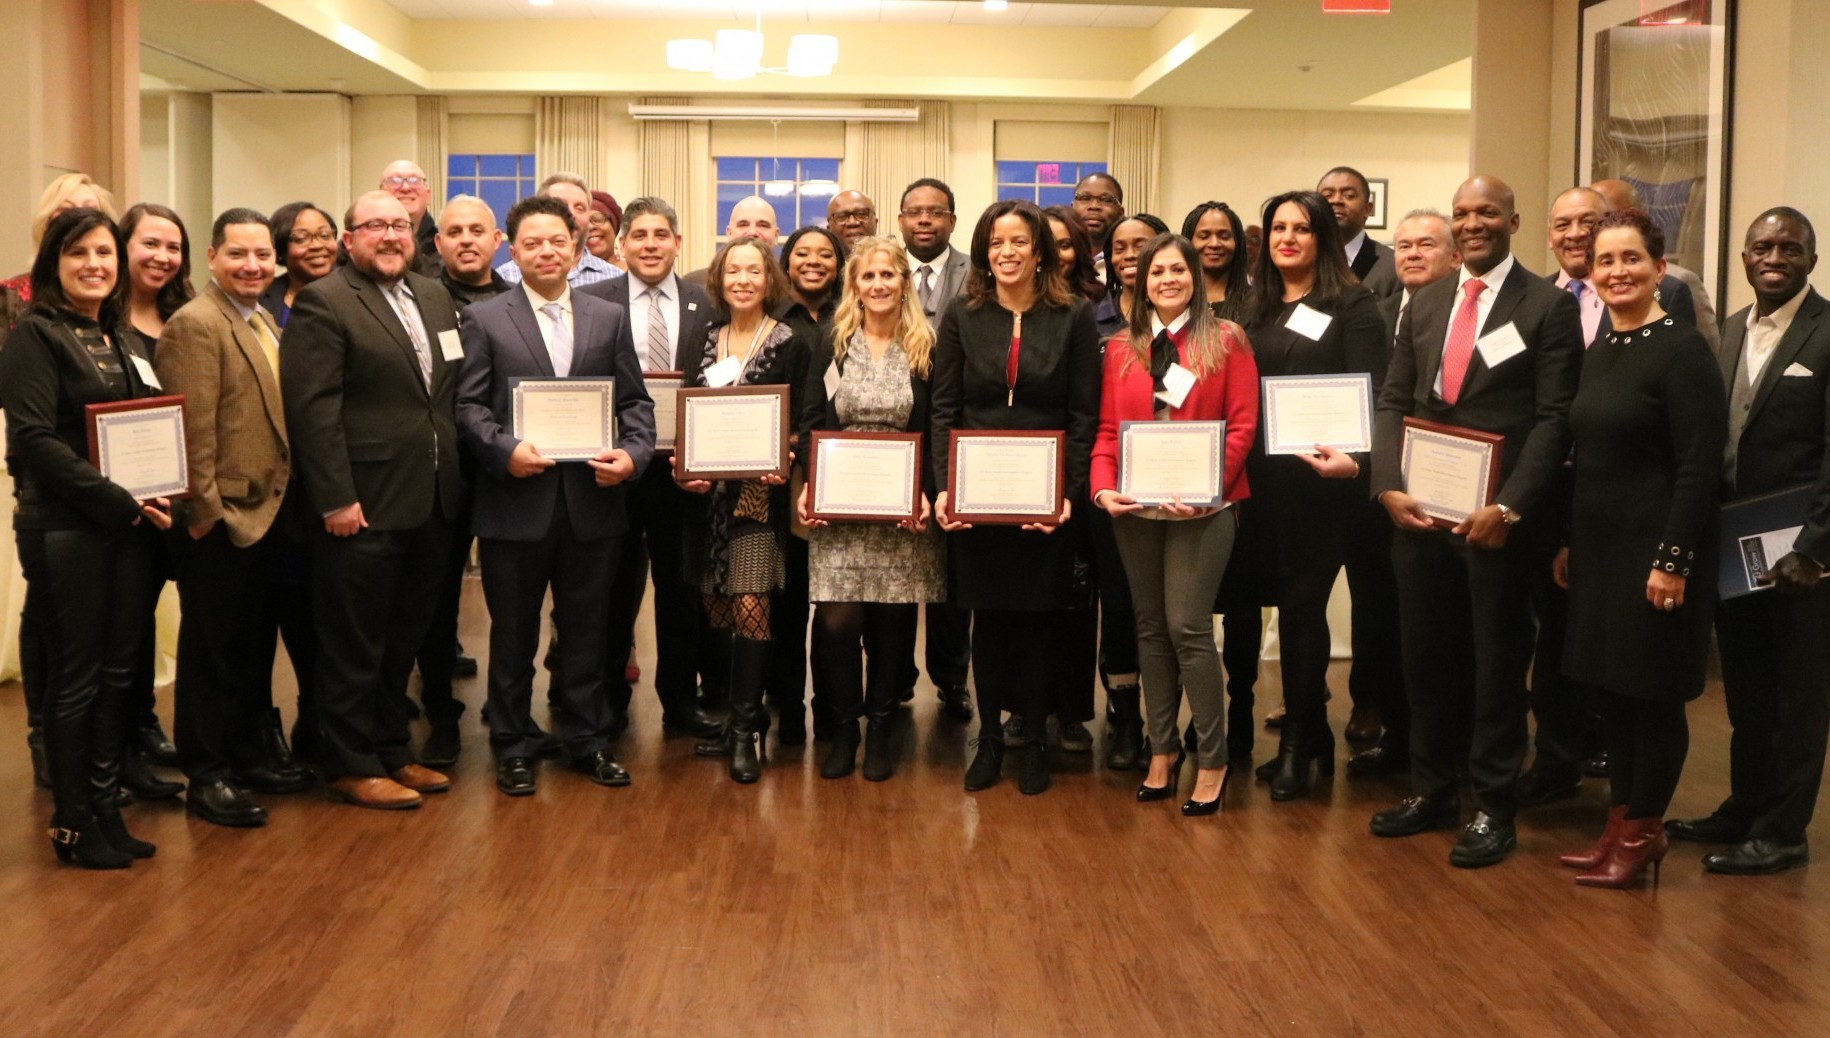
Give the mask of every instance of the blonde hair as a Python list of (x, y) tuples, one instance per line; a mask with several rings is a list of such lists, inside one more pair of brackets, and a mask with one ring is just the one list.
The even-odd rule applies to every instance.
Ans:
[(844, 272), (841, 296), (832, 319), (832, 335), (835, 357), (839, 356), (863, 324), (863, 305), (856, 288), (856, 280), (874, 256), (887, 255), (902, 280), (903, 288), (894, 337), (907, 357), (910, 370), (925, 378), (929, 374), (935, 334), (916, 296), (908, 254), (899, 240), (885, 236), (872, 236), (861, 239), (854, 244)]
[(119, 219), (113, 195), (86, 174), (73, 172), (61, 175), (52, 180), (40, 197), (32, 224), (32, 237), (35, 245), (40, 244), (51, 220), (73, 195), (83, 188), (90, 188), (98, 198), (100, 211), (113, 220)]

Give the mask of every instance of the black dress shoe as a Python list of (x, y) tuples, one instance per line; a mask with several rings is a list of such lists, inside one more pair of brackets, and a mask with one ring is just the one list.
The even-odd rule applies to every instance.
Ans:
[(154, 773), (145, 755), (138, 750), (130, 749), (122, 758), (119, 781), (121, 790), (130, 793), (135, 800), (146, 801), (174, 798), (185, 790), (184, 783), (164, 779)]
[(476, 677), (479, 673), (479, 665), (477, 659), (465, 653), (461, 648), (455, 653), (452, 673), (454, 677), (465, 678)]
[(140, 748), (154, 764), (164, 767), (179, 767), (178, 753), (174, 745), (156, 719), (152, 723), (141, 726), (135, 733), (135, 738)]
[(597, 784), (609, 787), (625, 787), (631, 785), (631, 778), (629, 774), (608, 751), (600, 751), (585, 758), (573, 762), (574, 768), (584, 774)]
[(682, 715), (664, 715), (662, 725), (665, 734), (687, 735), (703, 739), (721, 738), (724, 733), (724, 724), (706, 713), (700, 708), (695, 706)]
[(1362, 777), (1406, 773), (1409, 768), (1408, 752), (1384, 745), (1376, 745), (1351, 755), (1346, 766), (1350, 775)]
[(545, 758), (557, 758), (562, 756), (564, 747), (559, 737), (549, 732), (542, 732), (540, 745), (538, 749), (538, 756)]
[(1384, 837), (1407, 837), (1431, 830), (1452, 828), (1460, 821), (1460, 801), (1452, 796), (1427, 797), (1415, 796), (1404, 800), (1396, 807), (1373, 814), (1369, 828), (1374, 835)]
[(500, 791), (510, 796), (527, 796), (535, 793), (536, 785), (533, 759), (523, 757), (510, 757), (498, 761), (496, 783)]
[(1809, 862), (1809, 852), (1807, 843), (1786, 844), (1764, 839), (1752, 839), (1706, 857), (1702, 861), (1705, 871), (1718, 874), (1741, 875), (1766, 875), (1804, 866)]
[(1520, 779), (1517, 792), (1518, 802), (1526, 806), (1542, 804), (1575, 796), (1580, 792), (1582, 776), (1578, 767), (1565, 768), (1546, 765), (1541, 767), (1535, 764)]
[(1669, 839), (1710, 843), (1740, 843), (1747, 840), (1747, 825), (1715, 813), (1707, 817), (1695, 819), (1673, 819), (1666, 823), (1665, 829)]
[(317, 784), (315, 776), (307, 770), (281, 770), (267, 764), (259, 764), (234, 770), (234, 782), (247, 790), (267, 794), (287, 794), (301, 792), (312, 788)]
[(186, 795), (186, 813), (207, 822), (226, 827), (261, 827), (267, 822), (266, 811), (248, 798), (244, 792), (228, 779), (218, 778), (201, 782), (193, 782)]
[(1024, 795), (1037, 795), (1048, 790), (1051, 782), (1047, 757), (1047, 743), (1045, 738), (1037, 738), (1018, 749), (1018, 784), (1020, 793)]
[(461, 752), (461, 737), (458, 724), (453, 721), (433, 724), (420, 754), (421, 763), (433, 767), (449, 767), (455, 765)]
[(1459, 868), (1479, 868), (1494, 865), (1505, 859), (1517, 846), (1516, 830), (1510, 821), (1500, 822), (1483, 811), (1477, 813), (1464, 829), (1463, 834), (1449, 854), (1450, 863)]
[(964, 789), (969, 792), (976, 792), (991, 788), (1000, 780), (1002, 763), (1006, 750), (1001, 735), (994, 731), (974, 739), (975, 754), (964, 775)]
[(937, 696), (940, 702), (940, 708), (942, 716), (959, 723), (969, 723), (973, 717), (973, 707), (970, 693), (964, 685), (944, 685), (937, 687)]

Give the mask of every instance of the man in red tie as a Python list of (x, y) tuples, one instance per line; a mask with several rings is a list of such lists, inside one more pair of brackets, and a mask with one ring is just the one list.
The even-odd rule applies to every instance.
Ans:
[[(1528, 742), (1526, 677), (1535, 644), (1530, 592), (1529, 530), (1569, 449), (1568, 410), (1577, 386), (1582, 358), (1581, 324), (1574, 297), (1519, 264), (1509, 250), (1520, 223), (1511, 189), (1495, 177), (1477, 176), (1463, 183), (1454, 196), (1451, 224), (1463, 269), (1417, 292), (1401, 320), (1377, 410), (1371, 490), (1397, 525), (1392, 558), (1398, 582), (1406, 686), (1413, 714), (1410, 754), (1414, 796), (1371, 819), (1376, 836), (1405, 836), (1460, 824), (1459, 771), (1464, 758), (1479, 808), (1449, 856), (1453, 865), (1471, 868), (1499, 863), (1516, 847), (1517, 783)], [(1402, 468), (1405, 417), (1414, 417), (1500, 436), (1498, 492), (1449, 530), (1436, 527), (1421, 501), (1407, 493)]]

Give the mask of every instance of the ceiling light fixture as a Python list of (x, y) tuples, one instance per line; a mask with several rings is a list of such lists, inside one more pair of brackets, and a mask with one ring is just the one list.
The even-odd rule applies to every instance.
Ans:
[(747, 79), (763, 73), (810, 77), (830, 75), (837, 62), (839, 43), (835, 36), (823, 34), (796, 34), (790, 40), (785, 67), (764, 67), (762, 62), (765, 45), (759, 8), (754, 29), (719, 29), (712, 40), (689, 38), (669, 40), (666, 46), (666, 63), (669, 68), (688, 72), (711, 73), (715, 79), (730, 81)]
[(984, 0), (983, 8), (988, 12), (1002, 12), (1007, 10), (1009, 6), (1008, 0)]

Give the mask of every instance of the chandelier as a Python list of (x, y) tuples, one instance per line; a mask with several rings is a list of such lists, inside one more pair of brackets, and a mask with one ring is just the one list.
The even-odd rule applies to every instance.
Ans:
[(808, 77), (830, 75), (838, 57), (838, 41), (835, 36), (823, 34), (796, 34), (790, 38), (785, 67), (762, 67), (765, 43), (759, 9), (755, 29), (719, 29), (712, 40), (692, 38), (670, 40), (666, 46), (666, 64), (671, 69), (693, 72), (709, 72), (718, 80), (744, 80), (763, 73)]

